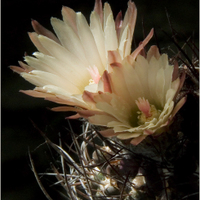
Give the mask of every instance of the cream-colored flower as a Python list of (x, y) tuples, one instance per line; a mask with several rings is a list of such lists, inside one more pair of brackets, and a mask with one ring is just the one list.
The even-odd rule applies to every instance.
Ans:
[[(128, 8), (123, 21), (121, 11), (117, 16), (115, 21), (109, 4), (105, 3), (103, 9), (102, 6), (101, 0), (96, 0), (94, 10), (90, 16), (90, 26), (81, 12), (75, 12), (71, 9), (67, 7), (63, 7), (62, 10), (63, 21), (56, 18), (51, 18), (51, 23), (56, 34), (56, 36), (51, 32), (40, 25), (37, 21), (33, 20), (32, 23), (35, 32), (29, 34), (30, 38), (39, 51), (32, 54), (34, 56), (25, 56), (24, 60), (27, 64), (20, 62), (19, 63), (21, 67), (12, 66), (11, 69), (21, 74), (21, 76), (37, 87), (33, 90), (27, 90), (22, 92), (35, 97), (39, 97), (62, 104), (76, 106), (85, 109), (92, 109), (89, 104), (85, 103), (82, 97), (84, 90), (96, 92), (97, 88), (97, 83), (105, 70), (110, 71), (109, 58), (109, 51), (117, 51), (119, 54), (119, 59), (122, 60), (131, 53), (131, 46), (133, 34), (135, 26), (137, 11), (134, 3), (130, 1), (128, 3)], [(70, 107), (68, 109), (75, 110)]]
[(177, 75), (178, 65), (173, 66), (169, 65), (168, 56), (165, 54), (160, 55), (157, 46), (152, 46), (148, 52), (146, 58), (140, 55), (138, 55), (135, 61), (131, 56), (126, 57), (121, 63), (113, 63), (111, 73), (105, 72), (101, 79), (105, 79), (100, 81), (103, 85), (107, 85), (107, 92), (91, 93), (87, 92), (91, 98), (90, 102), (94, 104), (101, 112), (89, 118), (89, 121), (94, 124), (108, 127), (110, 129), (101, 132), (105, 137), (116, 136), (120, 139), (132, 139), (131, 144), (137, 144), (143, 140), (147, 135), (160, 132), (162, 128), (169, 124), (172, 118), (184, 103), (187, 98), (183, 98), (175, 105), (174, 101), (178, 92), (183, 84), (185, 76), (183, 75), (180, 79)]

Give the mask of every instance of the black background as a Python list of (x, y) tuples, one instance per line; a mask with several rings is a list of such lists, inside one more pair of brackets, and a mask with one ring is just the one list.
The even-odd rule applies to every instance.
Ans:
[[(33, 86), (25, 81), (17, 74), (12, 72), (9, 68), (10, 65), (18, 65), (18, 60), (23, 60), (23, 56), (26, 51), (30, 55), (36, 50), (29, 38), (27, 32), (32, 32), (31, 22), (31, 18), (37, 20), (47, 28), (51, 30), (50, 19), (51, 16), (61, 18), (61, 12), (62, 4), (72, 8), (76, 11), (81, 11), (89, 20), (89, 15), (93, 8), (94, 3), (93, 0), (86, 0), (84, 1), (76, 0), (2, 0), (2, 26), (1, 30), (2, 36), (2, 63), (1, 67), (2, 79), (2, 148), (2, 163), (1, 167), (2, 179), (2, 200), (23, 200), (46, 199), (38, 186), (30, 167), (28, 156), (28, 147), (33, 151), (37, 146), (44, 142), (43, 138), (33, 127), (31, 121), (35, 122), (41, 130), (51, 129), (50, 134), (55, 134), (55, 139), (58, 133), (66, 123), (64, 119), (66, 113), (55, 113), (48, 110), (47, 107), (53, 107), (55, 104), (43, 100), (30, 97), (18, 92), (21, 89), (33, 89)], [(138, 15), (135, 33), (135, 39), (137, 44), (143, 38), (142, 31), (142, 21), (144, 22), (145, 34), (153, 27), (160, 27), (171, 34), (168, 21), (166, 15), (166, 10), (168, 11), (173, 26), (179, 33), (183, 33), (188, 37), (194, 33), (197, 45), (198, 43), (199, 5), (197, 0), (186, 1), (178, 0), (165, 0), (161, 1), (153, 0), (134, 0), (138, 10)], [(111, 0), (109, 2), (114, 12), (115, 16), (120, 9), (124, 13), (127, 5), (127, 1), (121, 0), (117, 1)], [(171, 44), (168, 38), (156, 28), (159, 42), (165, 51)], [(36, 160), (43, 157), (47, 152), (43, 151), (43, 154), (37, 155)], [(78, 131), (79, 124), (73, 121), (76, 131)], [(155, 43), (154, 39), (151, 43)]]

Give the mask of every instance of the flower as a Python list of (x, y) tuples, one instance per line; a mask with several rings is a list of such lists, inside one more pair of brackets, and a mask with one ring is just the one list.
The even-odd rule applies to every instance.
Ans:
[[(62, 10), (63, 21), (56, 18), (51, 18), (51, 23), (55, 32), (57, 37), (50, 31), (46, 29), (36, 21), (32, 19), (32, 25), (35, 31), (34, 33), (29, 33), (29, 37), (37, 48), (39, 52), (33, 53), (33, 56), (25, 56), (24, 60), (27, 64), (19, 61), (20, 67), (15, 66), (11, 66), (12, 70), (19, 73), (22, 77), (37, 87), (33, 90), (21, 91), (27, 94), (36, 97), (44, 98), (48, 100), (62, 104), (79, 107), (83, 109), (94, 109), (82, 99), (82, 95), (84, 90), (96, 92), (97, 88), (97, 83), (105, 70), (109, 71), (109, 51), (117, 51), (119, 54), (119, 59), (122, 59), (129, 55), (131, 51), (131, 44), (136, 20), (137, 10), (134, 3), (130, 1), (128, 3), (128, 8), (123, 21), (121, 11), (117, 16), (115, 21), (113, 18), (113, 14), (109, 4), (105, 2), (103, 10), (101, 0), (96, 0), (94, 10), (90, 16), (90, 26), (81, 12), (76, 13), (71, 9), (67, 7), (63, 7)], [(65, 109), (76, 111), (76, 108), (69, 107)]]
[(112, 68), (112, 73), (105, 72), (101, 79), (104, 78), (104, 80), (98, 81), (109, 85), (107, 92), (103, 92), (93, 93), (87, 92), (91, 98), (90, 102), (94, 104), (101, 112), (90, 117), (89, 120), (92, 124), (109, 127), (108, 129), (101, 132), (103, 136), (107, 137), (116, 136), (120, 139), (131, 139), (132, 144), (136, 145), (142, 141), (147, 136), (151, 134), (157, 134), (163, 131), (163, 128), (167, 126), (171, 122), (173, 117), (186, 101), (186, 97), (183, 97), (175, 106), (175, 99), (184, 82), (185, 76), (184, 72), (181, 78), (178, 77), (178, 66), (177, 62), (174, 66), (169, 65), (168, 56), (165, 54), (160, 54), (156, 46), (152, 46), (145, 57), (139, 54), (135, 61), (131, 56), (127, 56), (121, 63), (115, 63), (111, 64)]

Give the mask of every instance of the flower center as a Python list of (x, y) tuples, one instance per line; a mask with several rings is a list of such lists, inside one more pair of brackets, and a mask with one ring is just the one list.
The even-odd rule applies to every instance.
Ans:
[(138, 124), (141, 125), (152, 120), (154, 118), (158, 118), (160, 116), (161, 112), (161, 110), (157, 110), (155, 106), (150, 104), (148, 100), (143, 98), (138, 98), (138, 100), (136, 100), (136, 104), (138, 107), (140, 111), (136, 112), (138, 113)]

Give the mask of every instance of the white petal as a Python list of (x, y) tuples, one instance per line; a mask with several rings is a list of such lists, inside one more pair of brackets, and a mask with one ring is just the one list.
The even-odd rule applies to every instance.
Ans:
[(167, 89), (165, 100), (166, 104), (171, 102), (173, 99), (176, 93), (176, 90), (175, 90), (171, 88), (168, 90)]
[(105, 112), (114, 117), (121, 122), (123, 122), (125, 125), (126, 127), (128, 124), (128, 127), (130, 122), (129, 120), (132, 116), (131, 110), (129, 105), (125, 102), (121, 100), (120, 100), (113, 96), (112, 100), (111, 100), (110, 104), (109, 104), (105, 102), (98, 102), (96, 105), (97, 108)]
[(113, 16), (111, 13), (108, 17), (107, 21), (106, 22), (104, 33), (105, 33), (105, 43), (106, 51), (113, 50), (117, 50), (118, 48), (118, 43), (117, 36), (115, 28), (115, 23), (113, 17)]
[(165, 68), (164, 72), (165, 78), (165, 85), (164, 92), (166, 93), (167, 90), (171, 88), (172, 78), (173, 71), (174, 67), (169, 65)]
[[(164, 94), (165, 96), (164, 92), (165, 82), (164, 72), (163, 68), (160, 68), (157, 73), (156, 77), (155, 77), (156, 79), (156, 83), (155, 88), (157, 97), (159, 101), (159, 106), (163, 107), (164, 105)], [(155, 96), (154, 98), (156, 98)]]
[(159, 65), (157, 59), (154, 57), (152, 57), (149, 62), (148, 77), (149, 92), (150, 96), (151, 94), (152, 104), (156, 105), (156, 106), (160, 104), (158, 98), (154, 98), (157, 96), (155, 88), (156, 84), (156, 79), (157, 73), (159, 69)]
[(87, 110), (88, 106), (83, 100), (81, 95), (73, 95), (68, 93), (64, 90), (63, 89), (53, 85), (47, 85), (43, 87), (42, 90), (47, 92), (48, 93), (53, 94), (64, 101), (66, 103), (64, 104), (70, 105), (74, 105), (84, 108), (86, 108)]
[(129, 105), (132, 105), (136, 103), (133, 101), (132, 100), (125, 81), (126, 77), (123, 76), (123, 71), (122, 71), (123, 69), (118, 67), (114, 67), (113, 69), (113, 73), (110, 73), (112, 88), (113, 92), (119, 96), (124, 97), (122, 98), (126, 99), (127, 103), (129, 103)]
[(112, 12), (110, 5), (106, 2), (105, 4), (104, 2), (104, 11), (103, 9), (104, 17), (104, 27), (103, 25), (105, 31), (105, 28), (108, 17), (110, 14), (113, 15)]
[(46, 85), (54, 85), (61, 88), (66, 90), (69, 93), (73, 94), (77, 93), (77, 94), (81, 93), (79, 89), (68, 81), (66, 80), (60, 79), (60, 77), (54, 74), (47, 72), (36, 70), (34, 70), (28, 73), (21, 73), (21, 76), (33, 84), (37, 86), (42, 87)]
[(140, 97), (144, 97), (144, 91), (141, 82), (140, 78), (138, 76), (137, 72), (132, 65), (130, 65), (126, 59), (123, 62), (124, 67), (123, 68), (123, 72), (125, 79), (126, 85), (132, 100), (133, 101), (137, 100)]
[(142, 85), (142, 89), (144, 90), (144, 96), (142, 96), (146, 99), (148, 99), (150, 103), (152, 103), (152, 99), (150, 94), (149, 93), (149, 85), (148, 80), (149, 68), (149, 64), (146, 59), (142, 56), (138, 56), (137, 59), (137, 61), (135, 63), (135, 70), (136, 70), (139, 77), (140, 81)]
[(50, 51), (52, 55), (61, 61), (65, 63), (65, 64), (70, 66), (72, 71), (74, 70), (76, 73), (80, 75), (80, 77), (84, 77), (84, 79), (82, 79), (83, 84), (86, 85), (88, 84), (88, 81), (91, 77), (87, 69), (88, 66), (84, 66), (84, 64), (80, 62), (80, 60), (66, 49), (60, 45), (44, 36), (38, 36), (39, 39), (43, 46)]
[(96, 43), (98, 50), (100, 56), (103, 64), (105, 67), (107, 63), (106, 57), (105, 44), (105, 40), (104, 33), (102, 29), (102, 26), (99, 15), (94, 11), (91, 13), (90, 20), (90, 28)]
[(72, 27), (72, 28), (77, 35), (78, 35), (77, 31), (76, 22), (76, 15), (75, 11), (68, 7), (63, 6), (62, 10), (62, 14), (64, 22)]
[(125, 14), (124, 20), (123, 20), (120, 36), (119, 42), (122, 38), (122, 36), (127, 26), (129, 27), (128, 30), (128, 36), (126, 46), (125, 52), (125, 56), (130, 54), (132, 42), (133, 33), (135, 28), (136, 19), (137, 15), (137, 10), (135, 5), (134, 2), (130, 1), (128, 3), (128, 8)]
[(98, 69), (100, 73), (101, 74), (102, 74), (105, 68), (104, 67), (101, 61), (101, 60), (97, 47), (95, 43), (95, 41), (88, 24), (85, 18), (81, 13), (77, 13), (77, 23), (78, 33), (82, 44), (85, 51), (85, 54), (88, 61), (91, 67), (95, 65)]
[[(74, 70), (72, 70), (73, 66), (67, 65), (56, 58), (52, 57), (53, 56), (48, 56), (38, 52), (35, 52), (33, 55), (37, 57), (40, 63), (48, 67), (43, 67), (43, 71), (45, 71), (53, 73), (59, 76), (64, 79), (66, 79), (67, 76), (67, 80), (78, 87), (81, 91), (83, 91), (85, 86), (83, 83), (84, 83), (84, 77), (80, 77), (80, 75)], [(39, 65), (35, 68), (41, 70), (41, 65)], [(90, 81), (86, 81), (86, 84), (90, 83), (88, 82)]]
[(119, 42), (119, 51), (122, 58), (126, 57), (128, 55), (126, 49), (127, 44), (128, 40), (129, 33), (130, 29), (129, 31), (129, 27), (128, 24), (123, 32), (121, 39)]
[(51, 23), (62, 45), (73, 54), (77, 56), (78, 54), (78, 60), (79, 58), (81, 62), (84, 63), (85, 66), (89, 66), (89, 64), (85, 56), (84, 49), (79, 38), (78, 37), (70, 26), (62, 21), (56, 18), (51, 18)]

